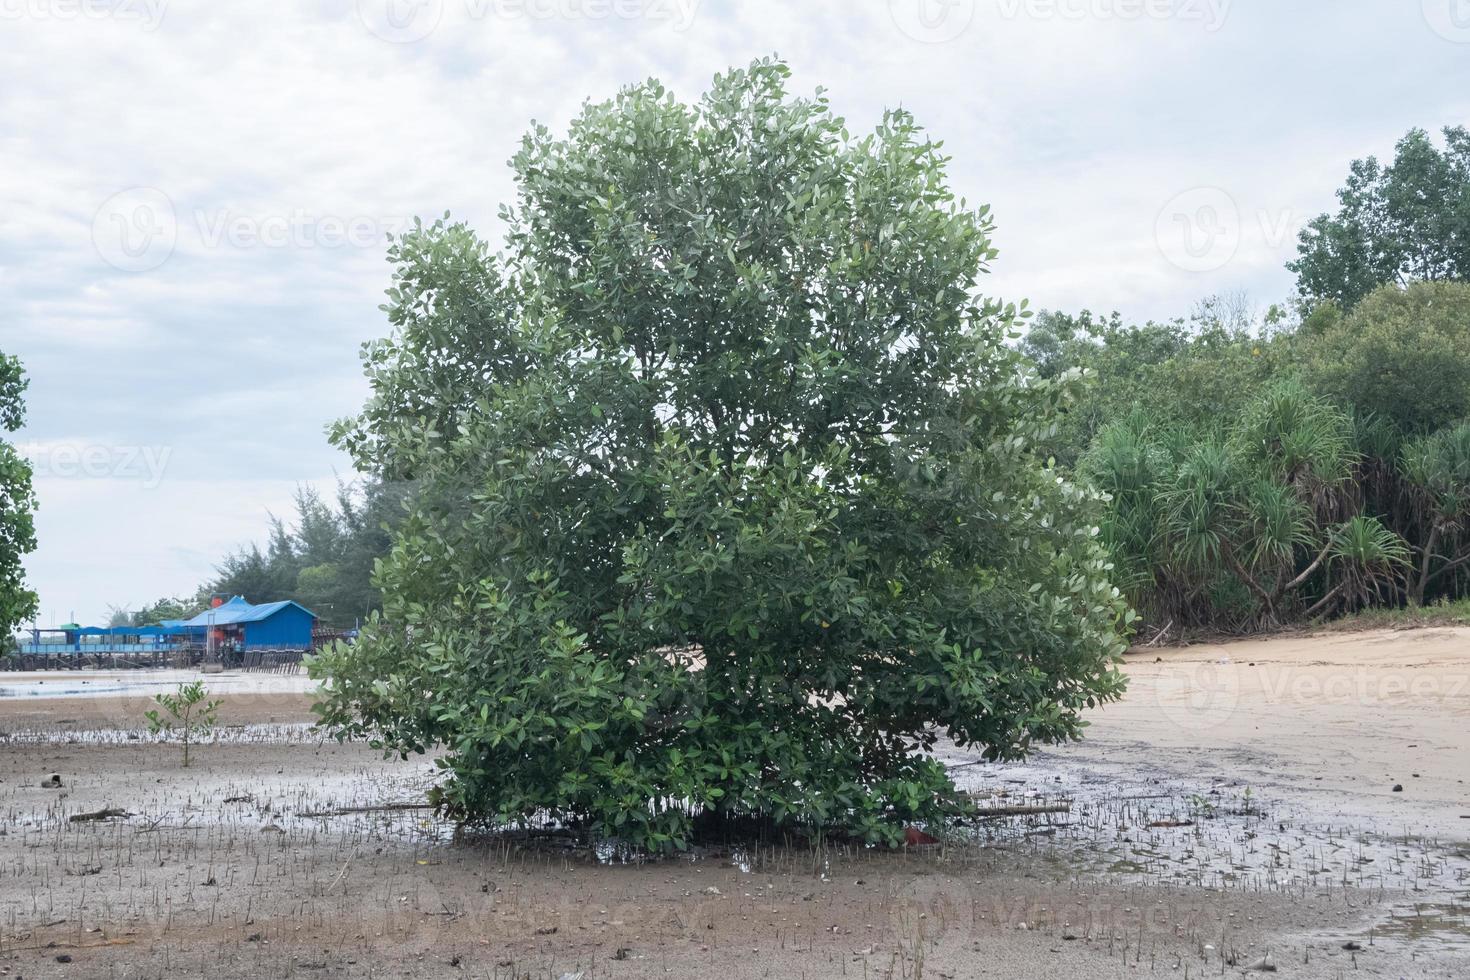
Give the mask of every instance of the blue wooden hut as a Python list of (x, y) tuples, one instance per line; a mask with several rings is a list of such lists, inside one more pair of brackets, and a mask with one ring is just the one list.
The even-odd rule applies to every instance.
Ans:
[(180, 623), (184, 629), (216, 629), (216, 641), (232, 642), (240, 649), (308, 649), (311, 645), (315, 614), (291, 600), (252, 605), (239, 595)]

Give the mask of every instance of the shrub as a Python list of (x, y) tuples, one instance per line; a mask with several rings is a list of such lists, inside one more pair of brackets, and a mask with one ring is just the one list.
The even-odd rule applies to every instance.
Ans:
[(1228, 425), (1204, 431), (1156, 420), (1140, 410), (1104, 430), (1082, 462), (1083, 474), (1112, 499), (1102, 532), (1132, 603), (1155, 625), (1246, 631), (1371, 602), (1393, 600), (1409, 554), (1404, 540), (1375, 517), (1363, 514), (1354, 478), (1360, 461), (1353, 440), (1372, 426), (1358, 426), (1337, 407), (1290, 381), (1271, 386)]
[(958, 803), (942, 766), (923, 751), (945, 736), (999, 758), (1081, 734), (1080, 710), (1119, 695), (1122, 605), (1095, 540), (1098, 500), (1048, 467), (1033, 449), (1052, 429), (1066, 385), (1032, 379), (1007, 343), (1024, 310), (976, 297), (979, 277), (994, 254), (987, 214), (956, 203), (945, 181), (945, 157), (904, 112), (890, 112), (873, 134), (853, 138), (823, 99), (787, 98), (785, 65), (765, 61), (721, 77), (698, 104), (684, 105), (652, 81), (584, 109), (565, 139), (535, 128), (513, 161), (520, 190), (502, 260), (459, 224), (421, 226), (395, 244), (388, 315), (397, 332), (364, 352), (374, 394), (361, 416), (335, 431), (365, 470), (417, 480), (420, 492), (379, 574), (385, 609), (354, 645), (329, 649), (311, 667), (329, 681), (321, 708), (325, 724), (403, 754), (443, 747), (439, 803), (465, 821), (491, 824), (546, 815), (655, 847), (688, 842), (696, 819), (752, 818), (893, 843), (905, 822), (938, 817)]
[(1448, 587), (1470, 567), (1470, 423), (1462, 423), (1410, 442), (1402, 451), (1401, 473), (1409, 491), (1410, 510), (1415, 530), (1417, 560), (1411, 595), (1417, 604), (1423, 604), (1430, 586)]

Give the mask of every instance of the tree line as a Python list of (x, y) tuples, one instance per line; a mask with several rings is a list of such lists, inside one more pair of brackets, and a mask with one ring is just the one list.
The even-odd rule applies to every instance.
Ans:
[(208, 608), (212, 595), (242, 596), (253, 603), (293, 599), (316, 614), (320, 624), (346, 629), (355, 626), (381, 608), (382, 598), (373, 578), (376, 562), (386, 554), (392, 541), (392, 529), (402, 516), (410, 490), (406, 483), (367, 478), (339, 484), (330, 498), (308, 485), (296, 489), (293, 513), (285, 518), (271, 514), (265, 544), (249, 543), (224, 556), (212, 576), (186, 597), (164, 597), (134, 610), (113, 606), (110, 625), (148, 625), (171, 619), (186, 619)]
[(1453, 127), (1444, 131), (1443, 150), (1422, 130), (1408, 133), (1388, 167), (1371, 158), (1353, 163), (1337, 215), (1321, 215), (1304, 230), (1299, 246), (1297, 299), (1256, 316), (1238, 296), (1207, 300), (1189, 317), (1166, 323), (1126, 324), (1116, 315), (1043, 313), (1020, 344), (1043, 378), (1070, 380), (1075, 396), (1048, 447), (1064, 465), (1111, 498), (1101, 528), (1118, 583), (1153, 633), (1177, 637), (1192, 630), (1239, 633), (1316, 620), (1372, 606), (1402, 606), (1462, 598), (1470, 588), (1470, 283), (1470, 132)]

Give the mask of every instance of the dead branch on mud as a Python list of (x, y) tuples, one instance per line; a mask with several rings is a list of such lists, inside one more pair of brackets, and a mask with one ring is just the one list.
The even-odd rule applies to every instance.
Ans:
[(120, 808), (106, 807), (100, 810), (75, 814), (70, 817), (70, 822), (74, 823), (109, 820), (115, 818), (129, 818), (135, 815), (130, 812)]
[(380, 812), (398, 812), (434, 809), (434, 804), (419, 802), (399, 802), (378, 805), (341, 807), (328, 810), (299, 812), (296, 816), (304, 818), (321, 818)]
[(1071, 808), (1071, 802), (1053, 804), (1017, 805), (1009, 806), (980, 808), (975, 811), (975, 816), (982, 819), (987, 818), (1009, 817), (1061, 813), (1069, 813)]

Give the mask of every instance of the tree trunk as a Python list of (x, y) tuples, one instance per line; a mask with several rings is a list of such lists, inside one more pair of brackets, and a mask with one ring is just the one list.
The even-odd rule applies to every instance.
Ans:
[(1435, 524), (1432, 528), (1423, 551), (1418, 581), (1413, 590), (1412, 601), (1415, 606), (1423, 606), (1425, 590), (1430, 579), (1429, 569), (1430, 564), (1440, 531), (1439, 525)]
[(1221, 548), (1222, 554), (1230, 568), (1254, 595), (1262, 602), (1266, 616), (1274, 621), (1274, 612), (1275, 604), (1273, 596), (1264, 589), (1249, 573), (1239, 561), (1231, 547), (1227, 543)]
[(1344, 587), (1343, 583), (1339, 583), (1316, 603), (1309, 609), (1305, 612), (1305, 617), (1310, 620), (1320, 611), (1325, 609), (1331, 601), (1335, 600)]
[(1307, 581), (1310, 577), (1321, 565), (1327, 556), (1333, 544), (1332, 535), (1329, 531), (1327, 542), (1315, 560), (1301, 573), (1276, 591), (1274, 598), (1278, 598), (1282, 595), (1299, 587)]

